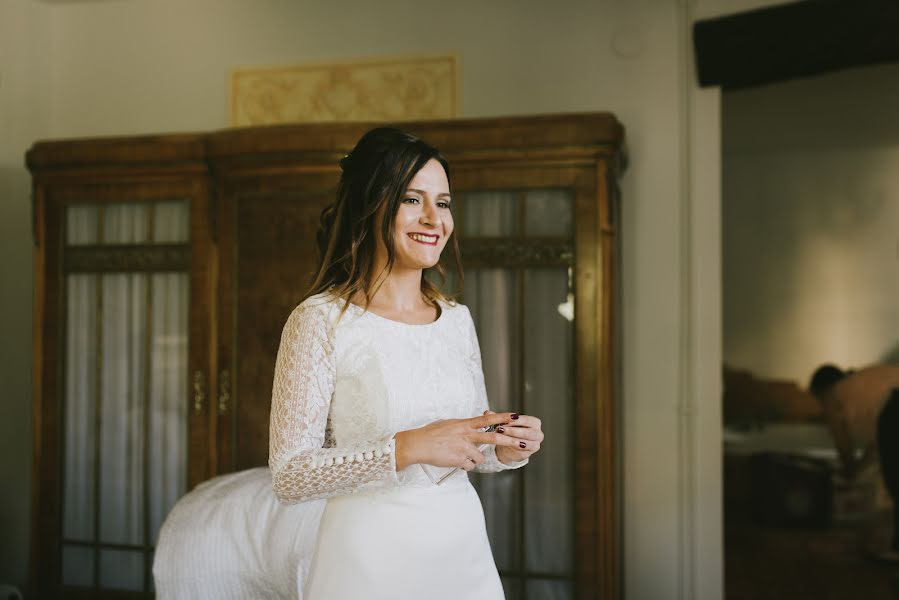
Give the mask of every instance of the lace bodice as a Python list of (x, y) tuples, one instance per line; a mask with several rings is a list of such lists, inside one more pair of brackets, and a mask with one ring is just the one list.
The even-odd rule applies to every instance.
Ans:
[[(284, 502), (294, 502), (405, 485), (434, 485), (417, 464), (396, 472), (394, 445), (396, 432), (423, 426), (439, 419), (464, 418), (480, 415), (488, 408), (479, 347), (472, 319), (466, 306), (441, 303), (442, 312), (435, 322), (418, 326), (389, 320), (351, 304), (343, 316), (339, 317), (343, 302), (322, 294), (308, 298), (293, 311), (283, 329), (274, 376), (270, 430), (270, 465), (275, 493)], [(528, 461), (506, 466), (496, 458), (494, 445), (484, 448), (485, 460), (476, 470), (497, 471), (520, 466)], [(449, 479), (465, 481), (464, 470)]]

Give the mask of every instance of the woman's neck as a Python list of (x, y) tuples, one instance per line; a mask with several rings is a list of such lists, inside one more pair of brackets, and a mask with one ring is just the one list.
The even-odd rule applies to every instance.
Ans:
[(399, 269), (394, 267), (388, 275), (384, 277), (380, 285), (376, 282), (374, 286), (375, 292), (368, 307), (399, 313), (410, 312), (419, 310), (428, 304), (421, 292), (422, 270), (418, 269)]

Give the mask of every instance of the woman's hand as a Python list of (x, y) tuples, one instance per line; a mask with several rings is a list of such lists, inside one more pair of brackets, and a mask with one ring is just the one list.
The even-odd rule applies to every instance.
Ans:
[(519, 417), (513, 413), (490, 413), (483, 416), (466, 419), (454, 419), (438, 421), (417, 429), (408, 430), (397, 433), (395, 437), (396, 467), (398, 471), (412, 464), (422, 463), (442, 467), (458, 467), (468, 471), (484, 461), (484, 457), (478, 447), (484, 444), (495, 444), (498, 450), (502, 447), (519, 449), (520, 439), (501, 433), (486, 433), (478, 430), (493, 425), (504, 427)]
[[(523, 461), (539, 450), (544, 437), (541, 427), (541, 420), (536, 417), (525, 415), (512, 414), (507, 425), (502, 425), (497, 428), (496, 432), (516, 439), (516, 444), (512, 446), (505, 445), (501, 446), (497, 445), (496, 451), (497, 459), (506, 464)], [(498, 414), (488, 410), (483, 414), (487, 416)]]

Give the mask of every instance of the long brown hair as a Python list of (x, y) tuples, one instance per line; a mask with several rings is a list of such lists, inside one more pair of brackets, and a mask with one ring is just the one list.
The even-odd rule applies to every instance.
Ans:
[[(415, 175), (431, 159), (437, 160), (443, 167), (450, 182), (450, 170), (445, 157), (435, 148), (417, 137), (393, 128), (374, 128), (362, 136), (352, 151), (340, 161), (342, 172), (335, 201), (322, 211), (317, 239), (319, 262), (312, 284), (304, 298), (328, 291), (346, 301), (342, 312), (347, 309), (350, 299), (361, 291), (365, 297), (366, 310), (377, 289), (374, 281), (382, 281), (381, 276), (389, 273), (395, 261), (394, 221), (407, 189)], [(435, 271), (442, 286), (447, 279), (441, 262), (423, 272), (420, 291), (436, 307), (438, 299), (448, 303), (454, 301), (429, 279), (428, 275)], [(375, 234), (380, 225), (380, 236), (387, 249), (387, 264), (381, 273), (374, 274), (378, 238)], [(451, 250), (458, 275), (458, 286), (461, 291), (463, 278), (459, 247), (456, 236), (451, 235), (447, 245)]]

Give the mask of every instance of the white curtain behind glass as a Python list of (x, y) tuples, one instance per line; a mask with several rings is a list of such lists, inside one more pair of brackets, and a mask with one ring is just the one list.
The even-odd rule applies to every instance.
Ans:
[[(488, 393), (493, 410), (523, 411), (540, 417), (548, 440), (520, 477), (515, 471), (476, 478), (483, 504), (494, 554), (500, 570), (527, 569), (532, 572), (565, 575), (573, 571), (573, 325), (559, 313), (558, 306), (565, 301), (569, 290), (567, 268), (528, 269), (524, 276), (524, 306), (520, 306), (516, 274), (512, 269), (476, 269), (466, 271), (465, 300), (476, 320)], [(496, 191), (465, 195), (464, 226), (465, 236), (516, 236), (519, 205), (517, 192)], [(529, 235), (569, 236), (571, 229), (570, 195), (560, 190), (530, 191), (525, 199), (526, 210), (525, 229)], [(573, 587), (567, 582), (540, 580), (527, 583), (528, 598), (553, 600), (573, 598)], [(505, 580), (507, 598), (520, 597), (514, 580)], [(524, 339), (520, 339), (519, 314), (524, 309)], [(520, 564), (519, 547), (524, 543), (525, 564)], [(524, 507), (524, 530), (520, 509)], [(525, 372), (521, 372), (523, 350)], [(524, 394), (521, 398), (522, 378)]]
[[(64, 531), (65, 540), (145, 546), (154, 544), (162, 519), (186, 487), (187, 320), (189, 280), (187, 273), (110, 273), (67, 275), (67, 353), (66, 357)], [(67, 244), (145, 244), (155, 242), (187, 242), (188, 221), (187, 203), (106, 205), (103, 209), (103, 237), (98, 236), (98, 207), (89, 206), (70, 207), (67, 211)], [(143, 590), (145, 557), (141, 550), (101, 549), (99, 571), (101, 588)], [(63, 583), (93, 585), (94, 555), (91, 547), (63, 545)], [(145, 535), (145, 519), (149, 519), (149, 535)], [(99, 482), (95, 477), (99, 459)]]
[[(475, 318), (482, 355), (482, 361), (491, 409), (495, 411), (522, 411), (518, 390), (519, 352), (517, 317), (518, 304), (514, 286), (515, 276), (513, 272), (499, 269), (477, 269), (466, 274), (465, 301)], [(477, 486), (484, 508), (488, 530), (497, 566), (501, 570), (511, 570), (517, 567), (521, 531), (520, 522), (519, 482), (514, 471), (477, 477)]]

